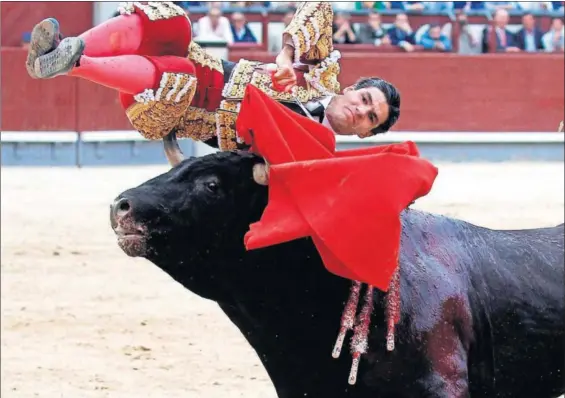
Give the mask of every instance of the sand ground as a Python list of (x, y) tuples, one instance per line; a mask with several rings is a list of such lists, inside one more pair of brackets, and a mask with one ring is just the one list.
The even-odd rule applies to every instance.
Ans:
[[(1, 398), (33, 397), (80, 398), (98, 397), (127, 398), (155, 397), (224, 398), (275, 398), (274, 391), (255, 354), (214, 303), (200, 298), (187, 291), (147, 261), (126, 257), (116, 245), (109, 223), (109, 204), (118, 193), (166, 170), (166, 166), (152, 167), (72, 169), (42, 168), (3, 168), (1, 179), (1, 277)], [(418, 202), (415, 207), (462, 218), (481, 225), (496, 228), (523, 228), (555, 225), (564, 221), (564, 163), (505, 163), (501, 164), (439, 164), (440, 174), (432, 193)]]

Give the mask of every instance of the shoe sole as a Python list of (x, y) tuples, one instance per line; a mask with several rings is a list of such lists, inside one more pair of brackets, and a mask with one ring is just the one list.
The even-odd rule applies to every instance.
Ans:
[[(45, 79), (50, 78), (63, 74), (65, 74), (71, 70), (82, 55), (85, 47), (85, 44), (83, 40), (79, 38), (68, 38), (63, 40), (55, 50), (36, 59), (34, 65), (34, 71), (37, 77)], [(68, 43), (64, 43), (66, 39)]]
[(38, 78), (34, 70), (34, 66), (36, 59), (54, 49), (58, 45), (57, 41), (59, 38), (60, 34), (58, 21), (53, 18), (48, 18), (37, 24), (33, 29), (31, 35), (30, 45), (26, 62), (26, 68), (31, 78)]

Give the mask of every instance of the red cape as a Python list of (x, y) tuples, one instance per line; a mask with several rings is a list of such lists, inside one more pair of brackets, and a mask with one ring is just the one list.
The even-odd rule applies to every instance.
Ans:
[(252, 224), (245, 238), (246, 249), (251, 250), (310, 236), (328, 270), (336, 275), (366, 283), (387, 291), (394, 272), (398, 264), (401, 228), (400, 213), (414, 200), (425, 195), (430, 191), (439, 170), (429, 162), (420, 158), (416, 145), (412, 142), (337, 152), (334, 133), (324, 126), (292, 111), (272, 99), (252, 85), (248, 84), (236, 125), (238, 136), (251, 146), (250, 150), (263, 156), (270, 165), (268, 204), (259, 222)]

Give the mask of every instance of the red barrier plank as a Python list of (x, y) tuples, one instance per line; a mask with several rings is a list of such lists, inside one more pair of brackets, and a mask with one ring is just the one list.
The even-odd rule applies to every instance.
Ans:
[(54, 17), (58, 19), (61, 25), (61, 29), (65, 36), (76, 36), (91, 28), (93, 23), (93, 6), (92, 2), (62, 2), (19, 1), (15, 2), (3, 2), (0, 4), (1, 36), (1, 46), (19, 46), (21, 43), (21, 37), (24, 32), (31, 32), (33, 26), (43, 19), (50, 17)]
[[(477, 56), (425, 53), (409, 54), (366, 52), (345, 52), (341, 61), (342, 73), (339, 79), (343, 87), (352, 84), (361, 76), (380, 76), (395, 83), (402, 93), (402, 115), (395, 130), (424, 131), (552, 131), (563, 118), (565, 65), (563, 54), (490, 54)], [(115, 91), (85, 81), (64, 77), (41, 81), (30, 79), (24, 67), (25, 51), (18, 49), (2, 49), (2, 129), (15, 131), (58, 130), (91, 131), (132, 129), (119, 105)], [(242, 58), (270, 62), (274, 62), (274, 54), (243, 50), (231, 51), (229, 59), (236, 60)]]
[(15, 131), (76, 131), (76, 95), (77, 81), (69, 78), (61, 78), (45, 80), (35, 80), (29, 77), (25, 68), (26, 52), (19, 48), (1, 48), (1, 62), (2, 130)]
[(117, 91), (104, 87), (82, 79), (76, 79), (78, 85), (77, 96), (77, 131), (84, 131), (119, 130), (131, 130), (132, 128), (125, 114), (120, 105)]

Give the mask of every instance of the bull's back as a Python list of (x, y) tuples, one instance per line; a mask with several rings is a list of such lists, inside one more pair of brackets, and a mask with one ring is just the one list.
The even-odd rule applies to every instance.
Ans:
[(411, 210), (403, 213), (403, 257), (409, 260), (415, 252), (427, 269), (428, 275), (444, 275), (445, 290), (464, 291), (469, 300), (473, 331), (468, 360), (471, 397), (556, 397), (564, 392), (563, 353), (565, 349), (565, 324), (563, 315), (565, 311), (564, 265), (564, 224), (550, 228), (509, 231), (498, 231), (473, 225), (462, 221)]
[(490, 362), (490, 370), (494, 379), (493, 387), (499, 397), (555, 397), (564, 392), (563, 358), (565, 335), (565, 323), (563, 315), (565, 311), (564, 264), (564, 229), (561, 225), (551, 228), (510, 231), (497, 231), (480, 229), (476, 233), (481, 235), (485, 243), (483, 250), (473, 254), (477, 260), (469, 264), (470, 294), (474, 299), (475, 316), (477, 320), (476, 335), (488, 343), (486, 348), (483, 344), (476, 356), (478, 363)]

